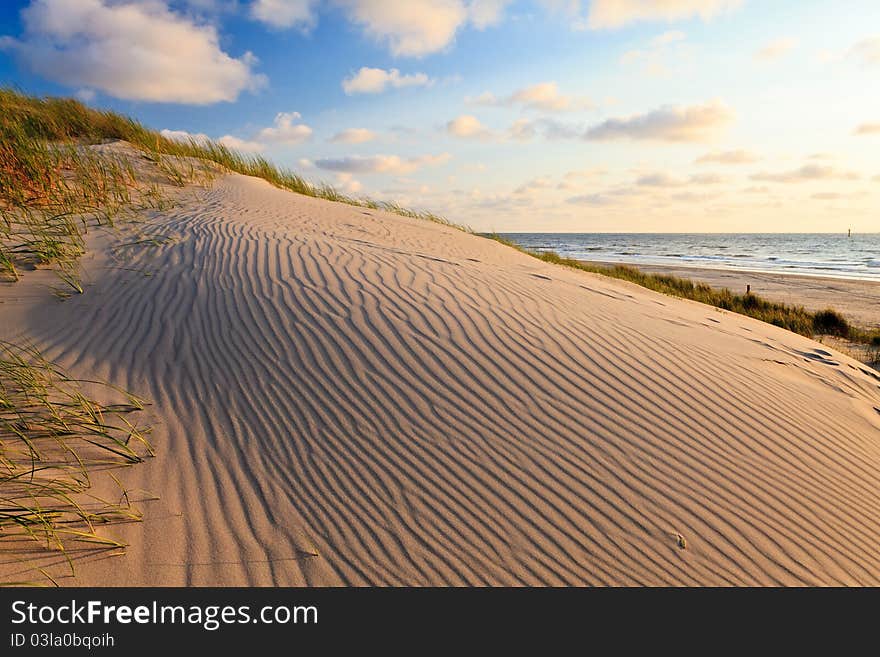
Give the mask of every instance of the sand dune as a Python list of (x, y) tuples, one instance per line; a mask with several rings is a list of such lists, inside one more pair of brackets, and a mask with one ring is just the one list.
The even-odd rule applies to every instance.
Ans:
[(83, 560), (77, 575), (60, 583), (82, 585), (207, 585), (880, 584), (880, 378), (877, 373), (810, 340), (748, 318), (660, 295), (627, 283), (551, 266), (496, 243), (442, 225), (295, 195), (255, 179), (230, 174), (162, 218), (154, 229), (175, 241), (139, 252), (123, 267), (109, 267), (99, 254), (88, 266), (92, 283), (86, 294), (61, 303), (3, 289), (3, 335), (29, 335), (54, 359), (81, 376), (101, 377), (151, 399), (158, 457), (123, 473), (125, 485), (159, 494), (161, 501), (145, 503), (146, 522), (108, 529), (131, 544), (122, 557)]

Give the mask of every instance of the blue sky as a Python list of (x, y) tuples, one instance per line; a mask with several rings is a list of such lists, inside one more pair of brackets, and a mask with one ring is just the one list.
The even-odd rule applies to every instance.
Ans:
[(173, 136), (202, 135), (262, 154), (317, 181), (327, 181), (354, 195), (368, 195), (434, 211), (484, 231), (831, 231), (880, 231), (880, 4), (874, 0), (839, 2), (824, 0), (412, 0), (406, 3), (369, 0), (31, 0), (0, 4), (0, 80), (33, 93), (77, 95), (93, 106), (121, 111)]

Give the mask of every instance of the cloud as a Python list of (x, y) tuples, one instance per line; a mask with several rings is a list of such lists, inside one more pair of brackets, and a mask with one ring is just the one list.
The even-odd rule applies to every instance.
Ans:
[(192, 133), (181, 130), (162, 129), (159, 133), (165, 137), (172, 140), (186, 143), (191, 141), (200, 144), (206, 144), (210, 142), (215, 141), (231, 149), (243, 152), (259, 152), (265, 149), (265, 145), (254, 141), (249, 141), (230, 135), (225, 135), (213, 141), (209, 136), (203, 133)]
[(757, 155), (741, 149), (737, 150), (725, 151), (717, 151), (704, 154), (696, 159), (694, 163), (701, 164), (716, 164), (735, 165), (753, 163), (760, 159)]
[(709, 185), (720, 184), (727, 181), (724, 177), (717, 174), (695, 174), (690, 177), (689, 182), (693, 184), (702, 185)]
[(512, 124), (508, 132), (509, 138), (518, 141), (527, 141), (535, 137), (537, 133), (534, 123), (527, 119), (519, 119)]
[(502, 18), (504, 9), (511, 0), (471, 0), (467, 9), (469, 21), (478, 29), (481, 29), (498, 24)]
[(320, 168), (337, 172), (371, 174), (379, 173), (402, 174), (407, 174), (426, 166), (437, 166), (448, 162), (451, 157), (450, 153), (442, 153), (438, 155), (426, 155), (418, 157), (404, 158), (392, 155), (356, 156), (337, 158), (320, 159), (315, 161), (315, 165)]
[(497, 106), (513, 106), (518, 105), (530, 109), (546, 111), (566, 111), (588, 109), (594, 108), (595, 104), (587, 98), (564, 95), (559, 92), (557, 83), (553, 81), (540, 83), (517, 90), (508, 96), (500, 98), (487, 91), (474, 98), (466, 98), (465, 102), (476, 105)]
[(849, 55), (858, 58), (865, 66), (873, 66), (880, 65), (880, 36), (877, 37), (867, 38), (859, 42), (851, 48)]
[(608, 173), (607, 169), (600, 167), (594, 167), (590, 169), (573, 171), (566, 172), (562, 177), (562, 181), (557, 184), (557, 189), (563, 190), (576, 189), (582, 187), (585, 182), (604, 175)]
[(176, 130), (164, 129), (159, 132), (163, 136), (174, 141), (182, 142), (186, 143), (191, 141), (200, 144), (206, 144), (212, 141), (219, 143), (231, 149), (243, 152), (259, 152), (265, 149), (265, 145), (254, 141), (249, 141), (230, 135), (225, 135), (215, 140), (213, 140), (204, 133), (192, 133), (181, 130)]
[(790, 37), (781, 37), (768, 43), (754, 54), (754, 59), (767, 62), (779, 59), (787, 54), (797, 46), (798, 41)]
[(0, 39), (0, 48), (11, 51), (22, 64), (38, 75), (65, 85), (99, 90), (114, 97), (130, 100), (206, 105), (222, 101), (233, 101), (245, 90), (253, 91), (265, 84), (265, 76), (252, 72), (257, 60), (250, 52), (236, 58), (222, 51), (216, 28), (171, 11), (164, 1), (134, 2), (111, 2), (107, 0), (34, 0), (21, 14), (25, 29), (21, 39), (7, 38)]
[(689, 50), (684, 42), (686, 38), (686, 34), (680, 31), (675, 30), (666, 32), (652, 38), (644, 49), (635, 49), (627, 51), (620, 57), (620, 63), (624, 66), (641, 65), (643, 72), (656, 77), (665, 77), (672, 74), (669, 64), (671, 59), (676, 56), (680, 58), (689, 54)]
[(614, 204), (619, 202), (619, 199), (604, 193), (591, 193), (593, 194), (580, 195), (567, 198), (566, 203), (577, 205), (599, 206), (600, 207)]
[(312, 129), (308, 126), (304, 124), (296, 124), (295, 121), (302, 117), (298, 112), (289, 112), (287, 113), (278, 113), (274, 119), (273, 126), (264, 128), (258, 132), (257, 137), (261, 141), (287, 145), (297, 144), (308, 139), (312, 134)]
[(446, 123), (446, 129), (449, 134), (458, 138), (471, 139), (486, 140), (493, 137), (492, 133), (475, 117), (471, 115), (462, 115)]
[(263, 151), (265, 149), (265, 145), (259, 142), (246, 140), (230, 135), (225, 135), (216, 140), (221, 144), (233, 150), (248, 153), (255, 153)]
[(546, 178), (536, 178), (522, 184), (514, 190), (514, 194), (523, 195), (529, 195), (541, 190), (548, 189), (553, 186), (551, 181)]
[[(498, 24), (503, 18), (504, 9), (512, 0), (412, 0), (404, 2), (390, 2), (386, 0), (328, 0), (327, 5), (341, 10), (348, 21), (358, 26), (368, 37), (388, 46), (393, 55), (419, 57), (444, 50), (453, 42), (458, 31), (468, 24), (479, 30)], [(276, 28), (298, 28), (306, 31), (317, 25), (317, 0), (255, 0), (251, 7), (251, 17)]]
[(847, 180), (855, 180), (860, 179), (860, 175), (854, 172), (837, 170), (834, 167), (809, 164), (793, 170), (776, 173), (759, 172), (750, 176), (750, 180), (783, 183), (797, 183), (816, 180), (828, 180), (832, 179)]
[(679, 178), (671, 175), (665, 172), (657, 172), (640, 176), (635, 182), (636, 187), (652, 187), (665, 188), (682, 187), (688, 185), (710, 185), (719, 184), (725, 182), (724, 178), (716, 174), (695, 174), (686, 179)]
[(663, 107), (648, 113), (621, 119), (609, 119), (588, 130), (585, 135), (585, 139), (598, 141), (619, 139), (648, 140), (675, 142), (697, 142), (709, 140), (733, 120), (733, 112), (719, 101), (712, 101), (706, 104), (686, 107)]
[(192, 141), (200, 144), (207, 143), (211, 141), (210, 137), (203, 133), (191, 133), (181, 130), (161, 129), (160, 133), (162, 136), (173, 141), (185, 143)]
[(641, 21), (665, 21), (669, 22), (698, 16), (704, 20), (708, 20), (719, 14), (741, 6), (741, 0), (592, 0), (587, 20), (588, 27), (594, 29), (618, 28), (631, 23)]
[(362, 67), (356, 74), (347, 78), (342, 81), (342, 87), (347, 95), (360, 94), (375, 94), (383, 92), (389, 87), (398, 88), (413, 86), (426, 86), (434, 83), (426, 74), (420, 73), (401, 75), (398, 69), (386, 70), (379, 68)]
[(332, 136), (328, 141), (335, 143), (341, 143), (352, 144), (365, 143), (373, 140), (377, 138), (376, 132), (363, 128), (351, 128), (342, 131)]
[[(408, 0), (404, 2), (389, 2), (385, 0), (336, 0), (347, 12), (350, 20), (361, 26), (367, 35), (382, 43), (387, 43), (393, 55), (418, 57), (442, 50), (452, 42), (458, 29), (468, 20), (468, 10), (460, 0)], [(482, 20), (491, 13), (484, 9), (476, 14)]]
[(635, 185), (642, 187), (675, 187), (685, 185), (685, 181), (674, 177), (666, 173), (661, 172), (641, 176), (636, 181)]
[(344, 192), (350, 194), (355, 194), (360, 192), (364, 189), (362, 183), (355, 179), (351, 173), (341, 172), (336, 174), (336, 185)]
[(315, 11), (316, 0), (255, 0), (251, 6), (251, 17), (272, 27), (279, 28), (287, 28), (296, 27), (307, 31), (315, 26), (317, 19)]
[(684, 32), (676, 30), (665, 32), (655, 37), (650, 42), (651, 47), (661, 47), (685, 40), (686, 36)]
[(587, 99), (580, 99), (560, 94), (555, 81), (541, 83), (515, 91), (509, 98), (509, 104), (520, 104), (528, 108), (547, 111), (566, 111), (576, 109), (593, 108), (593, 103)]
[(858, 126), (853, 132), (853, 134), (858, 135), (880, 134), (880, 123), (863, 123)]

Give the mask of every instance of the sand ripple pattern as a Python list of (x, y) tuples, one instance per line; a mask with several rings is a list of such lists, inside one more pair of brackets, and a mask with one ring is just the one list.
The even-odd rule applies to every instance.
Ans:
[(159, 229), (178, 240), (140, 253), (125, 271), (108, 272), (83, 296), (34, 315), (30, 329), (51, 356), (82, 372), (107, 377), (152, 398), (159, 458), (129, 475), (128, 484), (159, 493), (163, 500), (147, 505), (147, 523), (124, 529), (132, 545), (126, 557), (86, 564), (75, 583), (223, 585), (671, 585), (880, 584), (880, 390), (877, 379), (852, 361), (805, 339), (743, 317), (655, 294), (630, 285), (541, 263), (498, 244), (432, 223), (297, 196), (244, 177), (228, 176), (195, 202), (168, 213)]

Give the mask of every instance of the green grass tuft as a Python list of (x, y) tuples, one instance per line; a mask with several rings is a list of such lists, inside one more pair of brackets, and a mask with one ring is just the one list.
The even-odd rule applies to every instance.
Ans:
[[(119, 549), (124, 545), (98, 532), (98, 526), (112, 522), (141, 520), (139, 512), (133, 508), (123, 487), (118, 501), (103, 500), (89, 493), (92, 471), (140, 463), (152, 450), (146, 438), (148, 430), (139, 428), (130, 418), (144, 407), (142, 401), (109, 385), (75, 380), (47, 361), (34, 349), (0, 342), (0, 546), (19, 545), (24, 541), (63, 555), (73, 571), (73, 562), (69, 554), (72, 545)], [(115, 403), (98, 402), (86, 394), (86, 389), (101, 388), (101, 396), (116, 397)]]
[(716, 288), (684, 278), (663, 274), (646, 273), (634, 267), (623, 265), (601, 266), (563, 257), (552, 251), (529, 250), (495, 233), (484, 236), (516, 249), (543, 261), (631, 282), (664, 294), (696, 301), (755, 318), (808, 337), (819, 335), (832, 335), (849, 339), (862, 344), (880, 343), (880, 332), (873, 332), (855, 328), (838, 312), (830, 309), (815, 313), (809, 312), (802, 307), (767, 300), (755, 294), (736, 294), (725, 288)]

